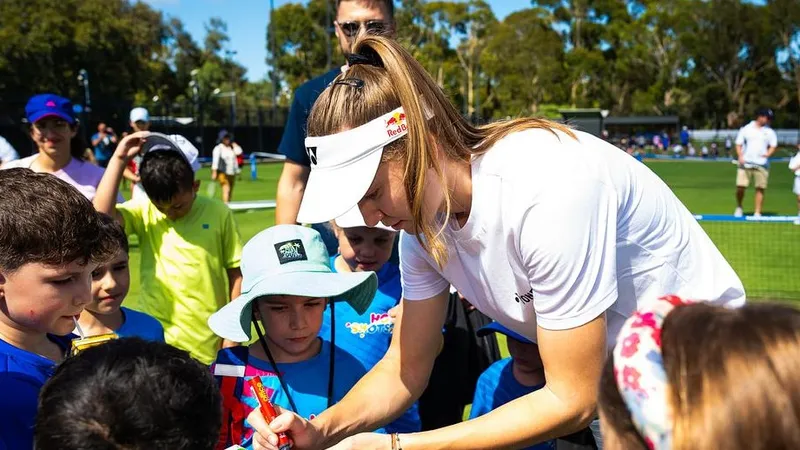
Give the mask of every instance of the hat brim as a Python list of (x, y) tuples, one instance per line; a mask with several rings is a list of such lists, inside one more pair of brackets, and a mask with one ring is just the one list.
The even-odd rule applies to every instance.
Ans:
[[(141, 153), (143, 156), (150, 152), (165, 151), (171, 151), (180, 155), (189, 165), (195, 173), (200, 167), (199, 161), (195, 158), (191, 161), (179, 142), (177, 142), (178, 138), (183, 139), (189, 146), (193, 147), (183, 136), (177, 135), (172, 135), (168, 136), (161, 133), (150, 132), (145, 138)], [(197, 153), (196, 149), (192, 150)]]
[(477, 330), (476, 333), (478, 337), (484, 337), (490, 334), (495, 332), (503, 334), (510, 338), (525, 344), (533, 344), (534, 342), (527, 338), (505, 327), (497, 322), (492, 322)]
[(381, 222), (379, 222), (373, 227), (366, 224), (357, 204), (341, 216), (337, 217), (335, 220), (336, 225), (341, 228), (353, 228), (360, 227), (375, 228), (394, 232), (398, 231), (390, 227), (385, 225)]
[(66, 121), (72, 126), (75, 122), (75, 118), (64, 113), (59, 112), (55, 111), (47, 111), (38, 113), (28, 117), (29, 123), (35, 123), (45, 118), (50, 117), (57, 117), (62, 119)]
[(235, 299), (210, 316), (208, 324), (212, 331), (220, 337), (236, 342), (246, 342), (251, 339), (252, 303), (256, 298), (272, 295), (288, 295), (323, 298), (328, 298), (332, 301), (346, 301), (359, 314), (363, 314), (372, 302), (378, 285), (377, 275), (373, 272), (333, 273), (319, 272), (295, 272), (265, 277), (254, 284), (252, 288)]
[(334, 168), (312, 168), (305, 189), (297, 217), (298, 222), (311, 224), (327, 222), (342, 216), (358, 204), (365, 195), (376, 175), (382, 157), (383, 147), (348, 165)]

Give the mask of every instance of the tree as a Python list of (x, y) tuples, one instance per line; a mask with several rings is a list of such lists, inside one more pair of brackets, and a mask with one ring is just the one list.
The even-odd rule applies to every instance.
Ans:
[(460, 39), (454, 50), (462, 70), (463, 80), (460, 91), (464, 104), (464, 113), (471, 117), (475, 115), (476, 109), (476, 80), (480, 78), (480, 56), (486, 45), (488, 29), (495, 23), (496, 19), (489, 6), (484, 0), (470, 0), (466, 2), (450, 2), (442, 1), (429, 3), (429, 7), (435, 22), (445, 31), (444, 36), (449, 40), (453, 38)]
[[(285, 82), (292, 91), (301, 84), (327, 71), (327, 49), (330, 25), (325, 22), (326, 14), (326, 0), (310, 0), (307, 6), (294, 3), (286, 4), (274, 10), (267, 32), (267, 44), (274, 40), (273, 46), (267, 45), (268, 56), (267, 61), (274, 72), (273, 79)], [(334, 49), (334, 60), (341, 60), (341, 53), (336, 45)]]
[(155, 55), (162, 55), (166, 31), (161, 15), (142, 2), (132, 4), (123, 0), (3, 0), (0, 4), (0, 69), (0, 103), (20, 105), (34, 93), (51, 91), (75, 99), (82, 99), (82, 92), (75, 80), (80, 69), (85, 69), (89, 72), (95, 117), (112, 116), (120, 107), (120, 102), (130, 101), (138, 90), (148, 89), (159, 79), (168, 79), (169, 67)]
[(769, 22), (774, 29), (776, 50), (775, 55), (777, 65), (783, 72), (787, 80), (792, 83), (796, 102), (796, 113), (800, 111), (800, 2), (793, 0), (772, 0), (766, 3), (769, 14)]
[(544, 103), (557, 103), (565, 101), (566, 97), (562, 81), (565, 76), (564, 60), (565, 56), (561, 38), (557, 32), (552, 29), (549, 14), (540, 8), (531, 8), (511, 14), (502, 22), (496, 24), (491, 28), (486, 48), (481, 57), (480, 64), (490, 79), (491, 92), (484, 96), (484, 101), (495, 106), (487, 112), (489, 117), (499, 118), (510, 116), (538, 115), (542, 113), (539, 106)]
[(745, 117), (746, 110), (750, 102), (758, 100), (752, 95), (756, 92), (759, 78), (775, 65), (774, 56), (775, 51), (769, 30), (769, 19), (763, 6), (732, 0), (711, 0), (707, 2), (694, 2), (690, 26), (681, 36), (691, 56), (690, 67), (693, 85), (698, 90), (704, 85), (714, 84), (720, 87), (725, 99), (724, 113), (727, 127), (735, 127), (741, 124)]

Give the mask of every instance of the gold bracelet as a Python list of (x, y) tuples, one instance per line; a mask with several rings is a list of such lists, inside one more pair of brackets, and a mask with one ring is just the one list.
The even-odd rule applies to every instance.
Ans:
[(391, 436), (391, 450), (397, 450), (397, 433), (392, 433)]

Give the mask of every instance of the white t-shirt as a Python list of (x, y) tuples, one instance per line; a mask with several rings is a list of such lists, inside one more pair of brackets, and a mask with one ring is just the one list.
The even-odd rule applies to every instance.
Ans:
[(769, 147), (777, 147), (777, 136), (773, 129), (768, 126), (759, 126), (755, 121), (751, 121), (750, 123), (740, 129), (736, 138), (736, 145), (743, 145), (743, 152), (745, 163), (763, 166), (768, 166), (768, 160), (765, 156)]
[(10, 143), (4, 138), (0, 135), (0, 166), (2, 165), (18, 159), (19, 155)]
[(800, 177), (800, 151), (798, 151), (798, 153), (790, 159), (788, 166), (790, 169), (793, 167), (795, 168), (794, 171), (796, 177)]
[(536, 326), (556, 330), (573, 328), (587, 323), (607, 310), (610, 348), (622, 324), (641, 304), (666, 294), (736, 306), (742, 305), (746, 299), (742, 283), (699, 224), (661, 179), (641, 163), (607, 143), (588, 134), (576, 131), (577, 139), (543, 130), (528, 130), (510, 135), (498, 142), (489, 152), (472, 160), (473, 197), (470, 216), (461, 230), (453, 222), (445, 233), (449, 249), (449, 263), (440, 271), (412, 234), (402, 233), (400, 248), (403, 297), (410, 301), (431, 298), (452, 284), (479, 310), (511, 329), (535, 341)]
[(237, 156), (242, 153), (241, 147), (236, 144), (231, 147), (226, 146), (220, 142), (212, 151), (212, 169), (227, 175), (236, 175), (239, 171)]

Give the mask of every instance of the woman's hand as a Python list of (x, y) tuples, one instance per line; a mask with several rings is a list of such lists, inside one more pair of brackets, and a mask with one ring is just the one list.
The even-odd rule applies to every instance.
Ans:
[(292, 441), (292, 450), (317, 449), (322, 441), (322, 434), (313, 424), (294, 413), (285, 410), (274, 404), (278, 417), (268, 425), (259, 409), (255, 409), (247, 418), (248, 423), (254, 428), (253, 445), (254, 450), (278, 450), (278, 438), (277, 433), (286, 432)]
[(387, 434), (371, 433), (361, 433), (345, 439), (338, 444), (328, 449), (330, 450), (391, 450), (391, 435)]
[(141, 131), (129, 135), (122, 139), (117, 146), (114, 153), (114, 157), (121, 160), (126, 164), (138, 154), (140, 153), (142, 144), (149, 134), (149, 132)]

